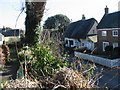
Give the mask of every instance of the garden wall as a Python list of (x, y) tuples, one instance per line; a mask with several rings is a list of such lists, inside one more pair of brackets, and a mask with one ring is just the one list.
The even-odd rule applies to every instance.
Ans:
[(91, 61), (104, 66), (109, 67), (111, 68), (120, 66), (120, 58), (118, 59), (109, 59), (96, 56), (86, 54), (78, 52), (75, 51), (74, 54), (75, 56), (83, 59)]

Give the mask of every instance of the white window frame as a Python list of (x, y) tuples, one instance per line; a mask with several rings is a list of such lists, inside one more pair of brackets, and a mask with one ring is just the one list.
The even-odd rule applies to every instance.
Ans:
[(118, 36), (118, 30), (113, 30), (112, 32), (112, 36)]
[(113, 48), (118, 47), (118, 42), (114, 42), (113, 44)]
[[(108, 46), (109, 46), (109, 42), (103, 42), (103, 51), (105, 51), (105, 47)], [(105, 44), (106, 44), (106, 45), (105, 46)]]
[[(69, 43), (70, 47), (74, 47), (75, 45), (75, 40), (70, 40), (69, 39)], [(70, 41), (72, 41), (73, 44), (71, 45), (70, 46)]]
[[(65, 42), (67, 39), (68, 41), (67, 45), (66, 43), (65, 46), (70, 47), (74, 47), (75, 45), (75, 40), (70, 38), (65, 38)], [(73, 41), (73, 45), (70, 45), (70, 41)]]
[(102, 31), (102, 36), (107, 36), (107, 31)]

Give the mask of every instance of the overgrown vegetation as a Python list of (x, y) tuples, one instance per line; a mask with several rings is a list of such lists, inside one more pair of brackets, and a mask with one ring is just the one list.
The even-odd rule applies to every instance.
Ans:
[[(64, 51), (64, 42), (62, 42), (62, 38), (57, 34), (54, 38), (54, 33), (51, 37), (51, 32), (47, 31), (43, 32), (45, 33), (43, 35), (42, 32), (40, 25), (41, 18), (43, 14), (44, 8), (45, 3), (37, 2), (38, 3), (32, 2), (26, 2), (26, 13), (27, 15), (25, 25), (26, 23), (26, 29), (25, 40), (24, 38), (22, 43), (21, 41), (21, 45), (24, 44), (25, 46), (19, 51), (20, 61), (21, 67), (24, 72), (24, 78), (26, 79), (22, 79), (18, 80), (21, 81), (19, 85), (17, 87), (15, 86), (17, 81), (17, 78), (15, 81), (11, 82), (9, 82), (8, 87), (11, 88), (20, 88), (23, 84), (23, 89), (25, 85), (24, 83), (28, 82), (27, 81), (27, 79), (30, 79), (38, 83), (36, 83), (39, 88), (51, 90), (49, 89), (60, 89), (60, 88), (64, 89), (68, 89), (87, 88), (93, 88), (95, 87), (94, 84), (100, 77), (98, 76), (101, 74), (98, 74), (94, 75), (95, 64), (87, 64), (85, 65), (81, 60), (81, 59), (74, 58), (73, 63), (70, 63), (67, 58), (68, 56)], [(64, 27), (62, 23), (59, 27), (59, 21), (58, 24), (57, 28), (60, 29), (62, 28), (60, 27)], [(22, 81), (24, 82), (21, 86)], [(11, 52), (13, 52), (12, 49)], [(69, 69), (68, 67), (69, 65)]]
[[(45, 76), (43, 77), (47, 76), (51, 76), (58, 70), (62, 67), (65, 66), (67, 66), (67, 63), (65, 59), (64, 58), (60, 58), (56, 56), (54, 56), (54, 54), (50, 48), (48, 47), (50, 46), (42, 45), (39, 44), (32, 47), (28, 48), (22, 48), (24, 49), (20, 52), (23, 52), (19, 55), (22, 56), (22, 61), (24, 62), (26, 58), (27, 63), (29, 63), (28, 69), (30, 69), (27, 71), (33, 72), (37, 72), (35, 73), (41, 76)], [(35, 71), (32, 71), (33, 70)]]
[[(95, 65), (93, 64), (84, 64), (84, 62), (82, 60), (75, 57), (74, 59), (73, 57), (73, 61), (72, 63), (68, 61), (69, 57), (64, 51), (64, 42), (63, 44), (59, 36), (55, 38), (48, 36), (48, 33), (51, 33), (47, 31), (48, 32), (44, 32), (44, 34), (41, 34), (41, 43), (30, 47), (27, 46), (22, 48), (19, 54), (21, 58), (21, 61), (24, 67), (24, 72), (27, 76), (27, 78), (32, 78), (33, 80), (37, 80), (39, 88), (49, 89), (60, 88), (66, 89), (71, 88), (69, 89), (84, 88), (95, 88), (94, 84), (100, 77), (101, 79), (100, 74), (94, 74)], [(68, 67), (69, 65), (69, 69)]]
[(112, 48), (114, 47), (110, 45), (105, 47), (105, 51), (99, 52), (97, 49), (92, 52), (93, 54), (94, 55), (99, 56), (105, 58), (111, 59), (115, 59), (120, 58), (120, 47), (118, 47)]
[[(94, 74), (95, 65), (93, 64), (84, 64), (84, 62), (82, 60), (75, 57), (74, 59), (73, 57), (73, 61), (72, 63), (68, 61), (69, 59), (67, 53), (64, 52), (64, 44), (61, 40), (59, 36), (55, 38), (51, 36), (52, 37), (48, 37), (48, 34), (42, 34), (41, 32), (40, 43), (41, 44), (37, 44), (29, 47), (30, 46), (24, 46), (19, 52), (20, 58), (20, 62), (23, 68), (22, 68), (24, 72), (24, 76), (25, 78), (33, 80), (35, 83), (37, 80), (37, 87), (47, 89), (53, 89), (58, 88), (67, 89), (86, 88), (95, 88), (94, 84), (100, 77), (101, 79), (100, 74)], [(15, 84), (19, 86), (16, 82), (22, 81), (27, 79), (17, 79), (17, 81), (15, 81), (9, 82), (8, 86), (9, 88), (12, 87), (13, 89), (13, 84)], [(44, 33), (50, 33), (48, 31)], [(37, 28), (40, 29), (40, 27)], [(23, 87), (25, 86), (24, 84)], [(69, 69), (68, 67), (69, 65)]]
[[(101, 78), (100, 73), (94, 74), (94, 72), (95, 68), (96, 68), (94, 64), (89, 64), (91, 63), (86, 64), (83, 62), (85, 61), (76, 57), (73, 58), (73, 62), (69, 64), (71, 66), (68, 68), (67, 69), (68, 65), (65, 59), (57, 57), (54, 56), (54, 52), (53, 54), (52, 51), (49, 47), (50, 46), (45, 46), (37, 45), (39, 46), (29, 47), (24, 47), (22, 50), (21, 54), (23, 63), (26, 65), (27, 69), (27, 73), (25, 72), (27, 76), (27, 78), (32, 78), (35, 83), (37, 79), (37, 84), (39, 88), (50, 89), (60, 88), (64, 89), (68, 89), (85, 88), (95, 88), (94, 83), (100, 79), (98, 78)], [(9, 85), (13, 87), (13, 82)], [(25, 69), (24, 67), (24, 71), (26, 71)]]

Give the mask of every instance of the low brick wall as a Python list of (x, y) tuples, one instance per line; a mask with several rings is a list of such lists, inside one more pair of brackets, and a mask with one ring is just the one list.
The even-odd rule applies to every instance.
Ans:
[(75, 51), (74, 54), (75, 56), (83, 59), (91, 61), (104, 66), (109, 67), (111, 68), (120, 66), (120, 58), (118, 59), (111, 59), (113, 60), (109, 59), (100, 57), (86, 54), (78, 52)]

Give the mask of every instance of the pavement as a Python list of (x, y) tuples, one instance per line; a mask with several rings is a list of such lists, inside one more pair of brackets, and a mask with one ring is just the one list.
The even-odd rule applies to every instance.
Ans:
[[(96, 71), (95, 69), (94, 73), (101, 73), (102, 77), (102, 78), (99, 79), (95, 84), (101, 88), (103, 88), (108, 87), (108, 88), (120, 90), (120, 67), (110, 68), (97, 64), (95, 64), (96, 66)], [(73, 60), (74, 55), (72, 54), (70, 54), (69, 58), (69, 62), (72, 62), (70, 63), (74, 62), (74, 58)], [(85, 64), (92, 63), (92, 62), (85, 60), (84, 59), (85, 63), (84, 61)]]
[(2, 63), (0, 63), (0, 82), (3, 82), (7, 80), (15, 79), (16, 78), (16, 74), (18, 69), (19, 64), (18, 61), (12, 61), (10, 62), (6, 65), (3, 67)]
[(102, 69), (101, 75), (103, 75), (101, 79), (100, 78), (96, 84), (97, 85), (102, 88), (109, 87), (107, 88), (118, 89), (119, 87), (119, 90), (120, 90), (120, 73), (120, 69), (116, 68), (110, 68), (106, 67), (96, 64), (97, 67), (96, 72), (100, 72)]

